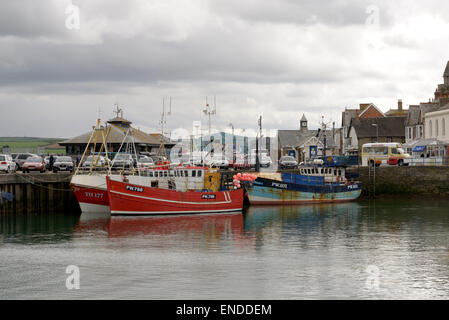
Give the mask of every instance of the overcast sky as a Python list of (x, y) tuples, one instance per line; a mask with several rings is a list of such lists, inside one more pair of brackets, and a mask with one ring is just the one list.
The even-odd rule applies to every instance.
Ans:
[[(299, 0), (230, 0), (216, 1), (194, 0), (33, 0), (0, 0), (0, 136), (72, 137), (87, 131), (94, 123), (100, 107), (102, 118), (112, 118), (113, 104), (117, 102), (124, 107), (124, 116), (144, 130), (158, 130), (163, 96), (172, 96), (172, 115), (166, 120), (169, 130), (181, 127), (191, 129), (193, 121), (201, 121), (207, 128), (207, 119), (202, 112), (206, 97), (217, 97), (217, 115), (213, 117), (213, 126), (227, 129), (230, 122), (237, 128), (256, 129), (258, 116), (262, 114), (264, 127), (275, 129), (297, 129), (303, 112), (309, 120), (309, 127), (317, 127), (321, 115), (341, 125), (341, 112), (346, 107), (355, 107), (360, 103), (373, 102), (384, 111), (397, 106), (397, 99), (402, 98), (405, 106), (428, 100), (439, 83), (449, 56), (449, 3), (445, 1), (386, 1), (343, 0), (329, 1)], [(74, 7), (68, 7), (71, 3), (79, 9), (79, 30)]]

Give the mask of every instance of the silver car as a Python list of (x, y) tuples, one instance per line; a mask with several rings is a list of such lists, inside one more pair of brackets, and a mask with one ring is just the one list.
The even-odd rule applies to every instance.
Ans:
[(82, 165), (83, 168), (98, 167), (103, 167), (105, 164), (105, 158), (102, 156), (95, 156), (95, 159), (94, 156), (88, 156)]
[(21, 169), (23, 164), (25, 163), (28, 158), (33, 157), (38, 157), (38, 155), (30, 153), (18, 153), (14, 159), (14, 160), (17, 165), (17, 169)]
[(294, 169), (298, 167), (298, 163), (294, 157), (290, 156), (284, 156), (279, 159), (279, 168), (282, 169)]
[(74, 164), (72, 158), (68, 156), (58, 156), (53, 164), (53, 172), (64, 171), (68, 171), (72, 172), (73, 170)]

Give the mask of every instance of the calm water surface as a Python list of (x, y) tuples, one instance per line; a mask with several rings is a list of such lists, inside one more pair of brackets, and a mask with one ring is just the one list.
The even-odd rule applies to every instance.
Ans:
[[(181, 216), (167, 217), (113, 217), (60, 214), (48, 215), (0, 215), (0, 299), (175, 299), (425, 299), (449, 299), (449, 201), (379, 200), (375, 202), (363, 202), (345, 204), (277, 207), (251, 207), (243, 214)], [(80, 290), (66, 289), (66, 268), (69, 264), (80, 267)]]

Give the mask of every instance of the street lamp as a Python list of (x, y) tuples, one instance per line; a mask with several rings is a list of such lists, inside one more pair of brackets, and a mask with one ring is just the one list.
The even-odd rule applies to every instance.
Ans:
[(372, 126), (376, 127), (376, 142), (378, 143), (379, 142), (378, 139), (378, 125), (376, 124), (372, 124)]

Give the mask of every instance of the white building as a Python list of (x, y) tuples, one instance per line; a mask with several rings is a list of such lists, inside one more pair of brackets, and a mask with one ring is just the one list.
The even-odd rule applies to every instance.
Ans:
[(428, 139), (434, 138), (441, 141), (449, 142), (449, 104), (448, 104), (441, 108), (437, 111), (429, 112), (425, 114), (425, 138)]

